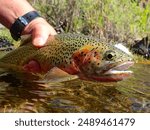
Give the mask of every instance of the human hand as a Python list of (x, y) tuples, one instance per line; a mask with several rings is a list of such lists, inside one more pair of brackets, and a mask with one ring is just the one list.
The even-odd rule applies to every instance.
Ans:
[(33, 45), (37, 47), (41, 47), (45, 45), (43, 44), (45, 44), (47, 40), (50, 35), (55, 35), (57, 34), (53, 27), (43, 18), (39, 17), (40, 18), (37, 18), (31, 21), (25, 28), (22, 34), (31, 34), (32, 36), (32, 41)]

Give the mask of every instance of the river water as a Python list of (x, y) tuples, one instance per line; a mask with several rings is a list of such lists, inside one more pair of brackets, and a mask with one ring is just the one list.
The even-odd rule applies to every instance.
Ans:
[(63, 112), (61, 113), (68, 112), (109, 112), (150, 112), (150, 64), (135, 64), (132, 69), (134, 72), (133, 76), (123, 81), (115, 83), (100, 83), (84, 81), (78, 79), (61, 83), (55, 83), (41, 84), (29, 81), (30, 80), (20, 80), (9, 74), (2, 74), (0, 77), (0, 112), (51, 112), (49, 113), (56, 112)]

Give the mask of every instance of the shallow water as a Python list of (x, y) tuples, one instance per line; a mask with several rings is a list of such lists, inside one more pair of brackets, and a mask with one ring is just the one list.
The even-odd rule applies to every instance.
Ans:
[(150, 112), (150, 65), (142, 64), (136, 64), (133, 68), (134, 74), (133, 76), (123, 81), (116, 83), (99, 83), (83, 81), (79, 80), (75, 80), (62, 83), (52, 84), (53, 83), (45, 84), (41, 84), (30, 82), (27, 80), (25, 81), (15, 78), (11, 75), (0, 75), (0, 112)]

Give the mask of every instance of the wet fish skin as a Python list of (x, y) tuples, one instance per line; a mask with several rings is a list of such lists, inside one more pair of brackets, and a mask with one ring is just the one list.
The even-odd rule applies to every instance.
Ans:
[(50, 37), (44, 47), (38, 48), (35, 47), (29, 42), (8, 53), (0, 59), (0, 67), (10, 71), (23, 71), (37, 73), (45, 73), (54, 67), (57, 67), (70, 74), (79, 76), (79, 78), (87, 80), (104, 81), (118, 81), (123, 79), (129, 75), (131, 74), (129, 73), (124, 73), (120, 68), (120, 73), (116, 74), (105, 74), (106, 72), (115, 67), (124, 63), (126, 63), (127, 68), (133, 64), (133, 60), (132, 56), (128, 54), (114, 46), (107, 43), (103, 42), (99, 39), (94, 38), (89, 36), (85, 36), (80, 34), (71, 34), (67, 33), (69, 34), (60, 34), (53, 36)]

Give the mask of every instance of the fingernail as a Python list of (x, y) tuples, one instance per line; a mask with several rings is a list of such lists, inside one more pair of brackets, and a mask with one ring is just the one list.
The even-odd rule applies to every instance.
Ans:
[(43, 46), (44, 45), (46, 41), (42, 38), (37, 38), (33, 40), (33, 45), (38, 46)]

